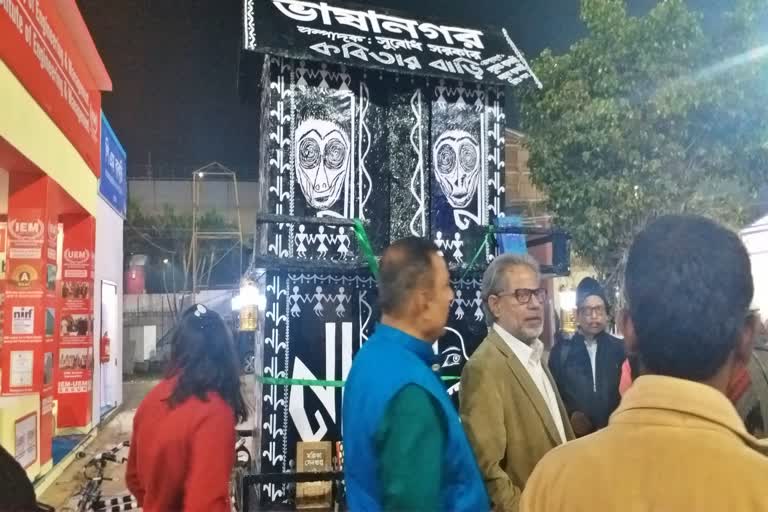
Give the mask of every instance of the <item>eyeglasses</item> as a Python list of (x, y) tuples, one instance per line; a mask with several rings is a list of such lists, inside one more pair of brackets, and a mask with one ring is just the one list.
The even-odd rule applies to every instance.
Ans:
[(547, 290), (544, 288), (532, 289), (523, 288), (512, 291), (495, 294), (497, 297), (514, 296), (518, 303), (522, 305), (528, 304), (533, 296), (535, 296), (538, 302), (542, 305), (547, 299)]
[(603, 317), (606, 313), (606, 308), (603, 306), (595, 306), (593, 307), (585, 307), (579, 308), (579, 312), (587, 317)]
[(195, 310), (192, 314), (198, 318), (200, 318), (208, 312), (207, 307), (206, 309), (203, 305), (197, 304)]

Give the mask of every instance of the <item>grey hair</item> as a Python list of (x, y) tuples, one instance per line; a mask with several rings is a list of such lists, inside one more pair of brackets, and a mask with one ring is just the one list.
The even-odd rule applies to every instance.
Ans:
[(483, 276), (481, 287), (482, 308), (485, 316), (486, 324), (490, 327), (495, 323), (496, 319), (489, 307), (488, 302), (489, 296), (504, 292), (505, 282), (504, 276), (507, 269), (514, 267), (524, 266), (530, 268), (536, 275), (539, 280), (541, 276), (539, 263), (533, 257), (528, 254), (518, 254), (506, 253), (498, 256), (489, 264)]

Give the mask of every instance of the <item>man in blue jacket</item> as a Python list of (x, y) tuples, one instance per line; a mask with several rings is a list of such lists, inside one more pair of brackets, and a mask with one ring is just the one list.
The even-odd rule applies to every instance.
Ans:
[(491, 507), (472, 451), (455, 410), (436, 372), (440, 368), (431, 345), (443, 334), (454, 295), (446, 263), (432, 242), (417, 238), (407, 238), (391, 245), (382, 257), (378, 287), (381, 322), (356, 356), (346, 383), (343, 408), (343, 420), (347, 498), (350, 509), (356, 511), (484, 511)]

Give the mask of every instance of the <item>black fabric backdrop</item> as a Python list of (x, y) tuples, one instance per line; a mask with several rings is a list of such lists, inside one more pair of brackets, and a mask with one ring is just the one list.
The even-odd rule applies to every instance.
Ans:
[[(485, 229), (503, 205), (503, 95), (494, 87), (466, 86), (459, 82), (407, 76), (270, 57), (263, 104), (269, 118), (261, 143), (265, 151), (261, 180), (266, 192), (266, 212), (297, 217), (334, 217), (363, 218), (375, 252), (379, 253), (392, 241), (407, 236), (424, 236), (436, 241), (458, 277), (462, 273), (459, 267), (479, 251), (481, 263), (488, 255), (481, 247)], [(298, 224), (271, 225), (266, 232), (266, 250), (270, 255), (308, 261), (306, 272), (270, 269), (267, 275), (267, 310), (264, 326), (264, 375), (268, 377), (331, 380), (344, 380), (353, 356), (376, 324), (376, 286), (370, 273), (354, 274), (344, 262), (362, 256), (351, 232), (328, 225)], [(261, 462), (264, 473), (291, 469), (298, 441), (341, 440), (342, 388), (263, 385)], [(454, 279), (455, 296), (446, 335), (435, 344), (444, 376), (459, 377), (463, 365), (487, 332), (479, 298), (479, 282), (476, 276), (466, 280)], [(267, 484), (264, 500), (284, 501), (285, 488)], [(333, 271), (312, 270), (311, 261), (339, 262)], [(457, 380), (446, 381), (447, 391), (457, 397)], [(448, 146), (439, 154), (442, 142)]]

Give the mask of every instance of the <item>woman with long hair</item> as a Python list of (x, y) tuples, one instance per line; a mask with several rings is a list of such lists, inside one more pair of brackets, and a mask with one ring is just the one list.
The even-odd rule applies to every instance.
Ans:
[(172, 338), (170, 364), (166, 377), (144, 399), (136, 412), (126, 477), (129, 489), (146, 512), (195, 511), (230, 512), (229, 481), (235, 458), (236, 425), (247, 417), (247, 409), (241, 391), (239, 366), (231, 333), (222, 318), (202, 305), (194, 305), (184, 313)]

